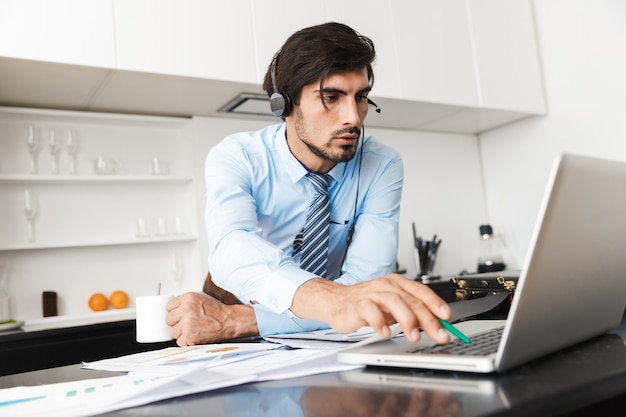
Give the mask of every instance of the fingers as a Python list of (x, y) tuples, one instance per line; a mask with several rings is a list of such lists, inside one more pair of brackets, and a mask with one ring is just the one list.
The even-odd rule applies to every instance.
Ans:
[(412, 342), (417, 342), (421, 337), (421, 329), (427, 334), (437, 343), (448, 343), (450, 339), (449, 335), (442, 327), (434, 314), (438, 314), (441, 312), (431, 312), (419, 297), (414, 297), (410, 295), (401, 296), (393, 293), (382, 293), (376, 301), (376, 308), (369, 307), (367, 317), (371, 326), (382, 336), (387, 337), (388, 333), (388, 325), (391, 321), (399, 323), (407, 339)]
[(387, 315), (383, 314), (377, 304), (371, 300), (364, 300), (359, 307), (360, 312), (363, 318), (363, 325), (367, 325), (373, 329), (382, 337), (387, 338), (391, 336), (391, 332), (389, 325), (394, 323), (393, 318)]
[(169, 312), (179, 307), (181, 303), (181, 296), (180, 296), (170, 299), (166, 305), (166, 310)]
[(364, 325), (371, 326), (381, 337), (390, 337), (389, 325), (398, 322), (408, 340), (415, 342), (421, 338), (421, 329), (436, 342), (441, 344), (450, 342), (450, 336), (442, 327), (437, 318), (448, 319), (451, 315), (451, 311), (447, 303), (438, 296), (426, 285), (412, 281), (401, 275), (391, 274), (365, 283), (352, 296), (356, 296), (356, 309), (355, 316), (363, 319)]
[(168, 312), (172, 311), (179, 308), (186, 303), (192, 303), (199, 302), (199, 298), (202, 293), (188, 292), (181, 295), (174, 297), (167, 302), (166, 307)]
[(176, 297), (170, 300), (166, 306), (168, 313), (166, 317), (166, 324), (171, 327), (170, 334), (176, 341), (178, 346), (186, 346), (195, 345), (203, 342), (200, 330), (208, 329), (207, 323), (210, 326), (211, 321), (204, 315), (203, 298), (200, 293), (195, 293), (189, 292)]
[(392, 274), (389, 279), (393, 279), (402, 290), (417, 297), (434, 315), (447, 321), (451, 316), (451, 310), (447, 303), (436, 294), (430, 287), (397, 274)]

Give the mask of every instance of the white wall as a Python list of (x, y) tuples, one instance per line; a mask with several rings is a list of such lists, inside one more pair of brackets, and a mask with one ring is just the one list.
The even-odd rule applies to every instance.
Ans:
[(539, 47), (543, 68), (548, 107), (548, 116), (523, 121), (482, 134), (479, 138), (490, 222), (506, 237), (511, 263), (518, 267), (522, 264), (553, 158), (560, 152), (571, 152), (626, 161), (626, 0), (535, 0), (534, 4)]
[(399, 229), (399, 251), (398, 258), (401, 269), (407, 269), (406, 276), (416, 277), (412, 223), (415, 223), (417, 234), (427, 240), (431, 240), (435, 234), (442, 240), (433, 274), (449, 275), (458, 273), (463, 270), (475, 270), (477, 257), (478, 227), (486, 219), (486, 214), (477, 143), (477, 138), (472, 135), (448, 134), (393, 130), (368, 129), (368, 134), (372, 134), (381, 140), (397, 149), (403, 156), (405, 175)]

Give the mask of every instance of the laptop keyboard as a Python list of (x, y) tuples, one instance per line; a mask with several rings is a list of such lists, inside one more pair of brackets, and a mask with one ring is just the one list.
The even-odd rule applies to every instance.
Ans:
[(409, 351), (411, 353), (432, 353), (443, 354), (472, 355), (477, 356), (488, 355), (496, 352), (498, 348), (504, 328), (504, 326), (489, 330), (485, 332), (476, 334), (471, 337), (471, 343), (467, 344), (458, 339), (454, 339), (447, 344), (424, 347)]

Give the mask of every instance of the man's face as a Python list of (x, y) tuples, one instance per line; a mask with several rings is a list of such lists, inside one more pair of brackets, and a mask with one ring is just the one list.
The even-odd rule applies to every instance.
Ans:
[(338, 163), (348, 161), (354, 157), (364, 120), (368, 111), (367, 96), (370, 90), (366, 69), (356, 71), (332, 73), (326, 78), (322, 91), (318, 82), (304, 86), (301, 93), (300, 104), (295, 106), (292, 114), (287, 117), (287, 138), (290, 149), (296, 158), (310, 169), (317, 172), (326, 173)]

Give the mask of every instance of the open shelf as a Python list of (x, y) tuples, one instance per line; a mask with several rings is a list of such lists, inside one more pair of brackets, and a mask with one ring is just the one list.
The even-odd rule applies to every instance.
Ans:
[[(10, 264), (11, 315), (25, 320), (27, 329), (35, 328), (25, 318), (41, 318), (39, 293), (52, 289), (60, 295), (60, 309), (67, 317), (45, 319), (46, 326), (74, 327), (95, 320), (105, 322), (121, 320), (117, 311), (103, 312), (82, 319), (73, 315), (92, 312), (84, 305), (84, 296), (107, 288), (124, 288), (131, 294), (152, 293), (156, 278), (171, 292), (195, 288), (196, 277), (205, 275), (204, 246), (198, 243), (198, 222), (202, 216), (202, 187), (197, 179), (202, 177), (203, 155), (197, 155), (189, 118), (128, 115), (78, 111), (0, 107), (0, 259), (0, 264)], [(31, 129), (39, 144), (36, 155), (38, 172), (30, 173), (31, 159), (27, 142)], [(34, 242), (28, 242), (31, 235), (25, 209), (27, 199), (35, 208)], [(77, 140), (79, 153), (71, 155), (67, 144), (70, 132)], [(50, 153), (50, 138), (53, 133), (61, 148), (59, 155)], [(100, 157), (115, 164), (115, 170), (98, 170)], [(173, 267), (178, 275), (172, 281)]]
[(26, 320), (21, 328), (25, 331), (33, 331), (71, 327), (117, 321), (128, 320), (134, 320), (136, 316), (135, 308), (127, 308), (116, 310), (108, 310), (97, 312), (88, 313), (80, 315), (65, 315)]
[(44, 242), (22, 243), (7, 245), (0, 245), (0, 251), (32, 250), (45, 249), (60, 249), (65, 248), (88, 247), (106, 246), (127, 245), (155, 244), (162, 243), (196, 241), (197, 236), (185, 234), (183, 235), (152, 236), (146, 237), (138, 237), (126, 239), (104, 241), (82, 242), (66, 242), (46, 243)]
[(0, 176), (0, 182), (14, 182), (35, 183), (39, 182), (48, 183), (109, 183), (134, 182), (175, 182), (183, 183), (192, 181), (192, 177), (163, 175), (50, 175), (28, 174), (4, 174)]

